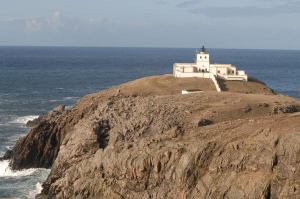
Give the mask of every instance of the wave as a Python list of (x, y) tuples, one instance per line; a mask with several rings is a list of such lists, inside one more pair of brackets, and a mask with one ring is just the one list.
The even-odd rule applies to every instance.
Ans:
[(79, 97), (65, 97), (62, 99), (66, 100), (79, 99)]
[[(3, 157), (8, 150), (12, 150), (13, 148), (13, 146), (0, 146), (0, 157)], [(1, 140), (1, 136), (0, 138)]]
[(41, 193), (42, 189), (42, 187), (40, 183), (39, 182), (35, 185), (35, 189), (29, 192), (29, 194), (27, 196), (28, 199), (34, 199), (37, 194)]
[(38, 115), (28, 115), (30, 116), (26, 116), (20, 117), (8, 123), (22, 124), (25, 124), (29, 121), (36, 119), (40, 116)]
[(66, 111), (67, 110), (73, 108), (73, 106), (65, 106)]
[(6, 146), (4, 147), (8, 150), (12, 150), (13, 148), (13, 146)]
[(13, 171), (9, 166), (9, 161), (7, 160), (5, 160), (0, 162), (0, 177), (18, 177), (27, 176), (32, 174), (38, 169), (28, 169), (17, 171)]

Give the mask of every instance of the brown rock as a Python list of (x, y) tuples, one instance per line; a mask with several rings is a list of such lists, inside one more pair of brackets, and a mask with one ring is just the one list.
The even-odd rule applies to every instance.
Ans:
[[(262, 108), (256, 104), (272, 104), (276, 101), (283, 106), (298, 106), (300, 102), (286, 96), (277, 96), (271, 93), (266, 94), (271, 89), (261, 89), (262, 85), (256, 82), (249, 82), (252, 94), (232, 93), (229, 88), (235, 83), (226, 84), (228, 92), (219, 93), (212, 91), (191, 95), (182, 95), (165, 87), (171, 82), (176, 85), (177, 78), (172, 80), (164, 76), (160, 78), (151, 77), (115, 87), (100, 93), (89, 95), (80, 100), (72, 109), (45, 118), (25, 137), (20, 139), (13, 150), (13, 168), (51, 167), (51, 172), (43, 186), (43, 190), (39, 197), (50, 198), (178, 198), (210, 199), (221, 198), (237, 199), (242, 198), (300, 198), (299, 184), (300, 176), (300, 127), (299, 123), (300, 113), (284, 114), (268, 116), (273, 109), (272, 105)], [(214, 119), (210, 125), (201, 125), (206, 123), (212, 115)], [(122, 90), (122, 95), (114, 96), (118, 89)], [(180, 79), (180, 84), (192, 86)], [(251, 111), (245, 111), (245, 107), (251, 107)], [(259, 94), (255, 94), (256, 83)], [(184, 111), (189, 110), (189, 115)], [(133, 97), (133, 93), (139, 93)]]

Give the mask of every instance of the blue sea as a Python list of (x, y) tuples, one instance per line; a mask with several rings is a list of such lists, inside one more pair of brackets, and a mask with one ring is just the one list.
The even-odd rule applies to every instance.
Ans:
[[(193, 62), (195, 51), (201, 49), (171, 48), (107, 48), (85, 47), (0, 47), (0, 156), (4, 155), (5, 151), (12, 148), (19, 137), (27, 134), (30, 129), (23, 126), (27, 121), (45, 113), (56, 106), (62, 104), (69, 106), (74, 105), (78, 99), (90, 93), (97, 92), (128, 81), (147, 76), (172, 73), (172, 66), (174, 62)], [(209, 49), (211, 63), (230, 63), (235, 65), (240, 69), (244, 69), (251, 76), (261, 80), (277, 92), (297, 98), (300, 85), (300, 51), (276, 50), (245, 50), (223, 49)], [(41, 190), (41, 185), (47, 177), (49, 170), (43, 169), (32, 169), (20, 171), (11, 171), (7, 161), (1, 161), (0, 166), (0, 197), (31, 198)]]

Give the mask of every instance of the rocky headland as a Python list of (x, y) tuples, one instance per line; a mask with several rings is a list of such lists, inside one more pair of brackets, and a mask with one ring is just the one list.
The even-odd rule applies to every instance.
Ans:
[[(52, 168), (48, 178), (44, 183), (42, 192), (36, 198), (92, 198), (119, 199), (123, 198), (152, 199), (164, 198), (195, 199), (218, 198), (234, 199), (247, 198), (255, 199), (300, 198), (300, 101), (290, 97), (276, 94), (263, 83), (253, 79), (248, 82), (219, 82), (224, 92), (219, 93), (215, 91), (214, 84), (208, 79), (189, 78), (177, 79), (170, 75), (143, 78), (96, 93), (85, 96), (71, 109), (65, 110), (64, 106), (59, 106), (41, 118), (26, 136), (19, 139), (12, 151), (8, 151), (3, 158), (11, 160), (12, 169), (37, 168)], [(204, 93), (184, 95), (180, 94), (183, 89), (201, 89)]]

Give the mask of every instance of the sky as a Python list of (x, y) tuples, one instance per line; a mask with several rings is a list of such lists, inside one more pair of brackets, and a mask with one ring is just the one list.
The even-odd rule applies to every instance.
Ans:
[(111, 47), (165, 47), (188, 48), (198, 48), (204, 45), (209, 48), (258, 49), (281, 49), (300, 50), (300, 0), (191, 0), (59, 0), (0, 0), (0, 46), (88, 46)]

